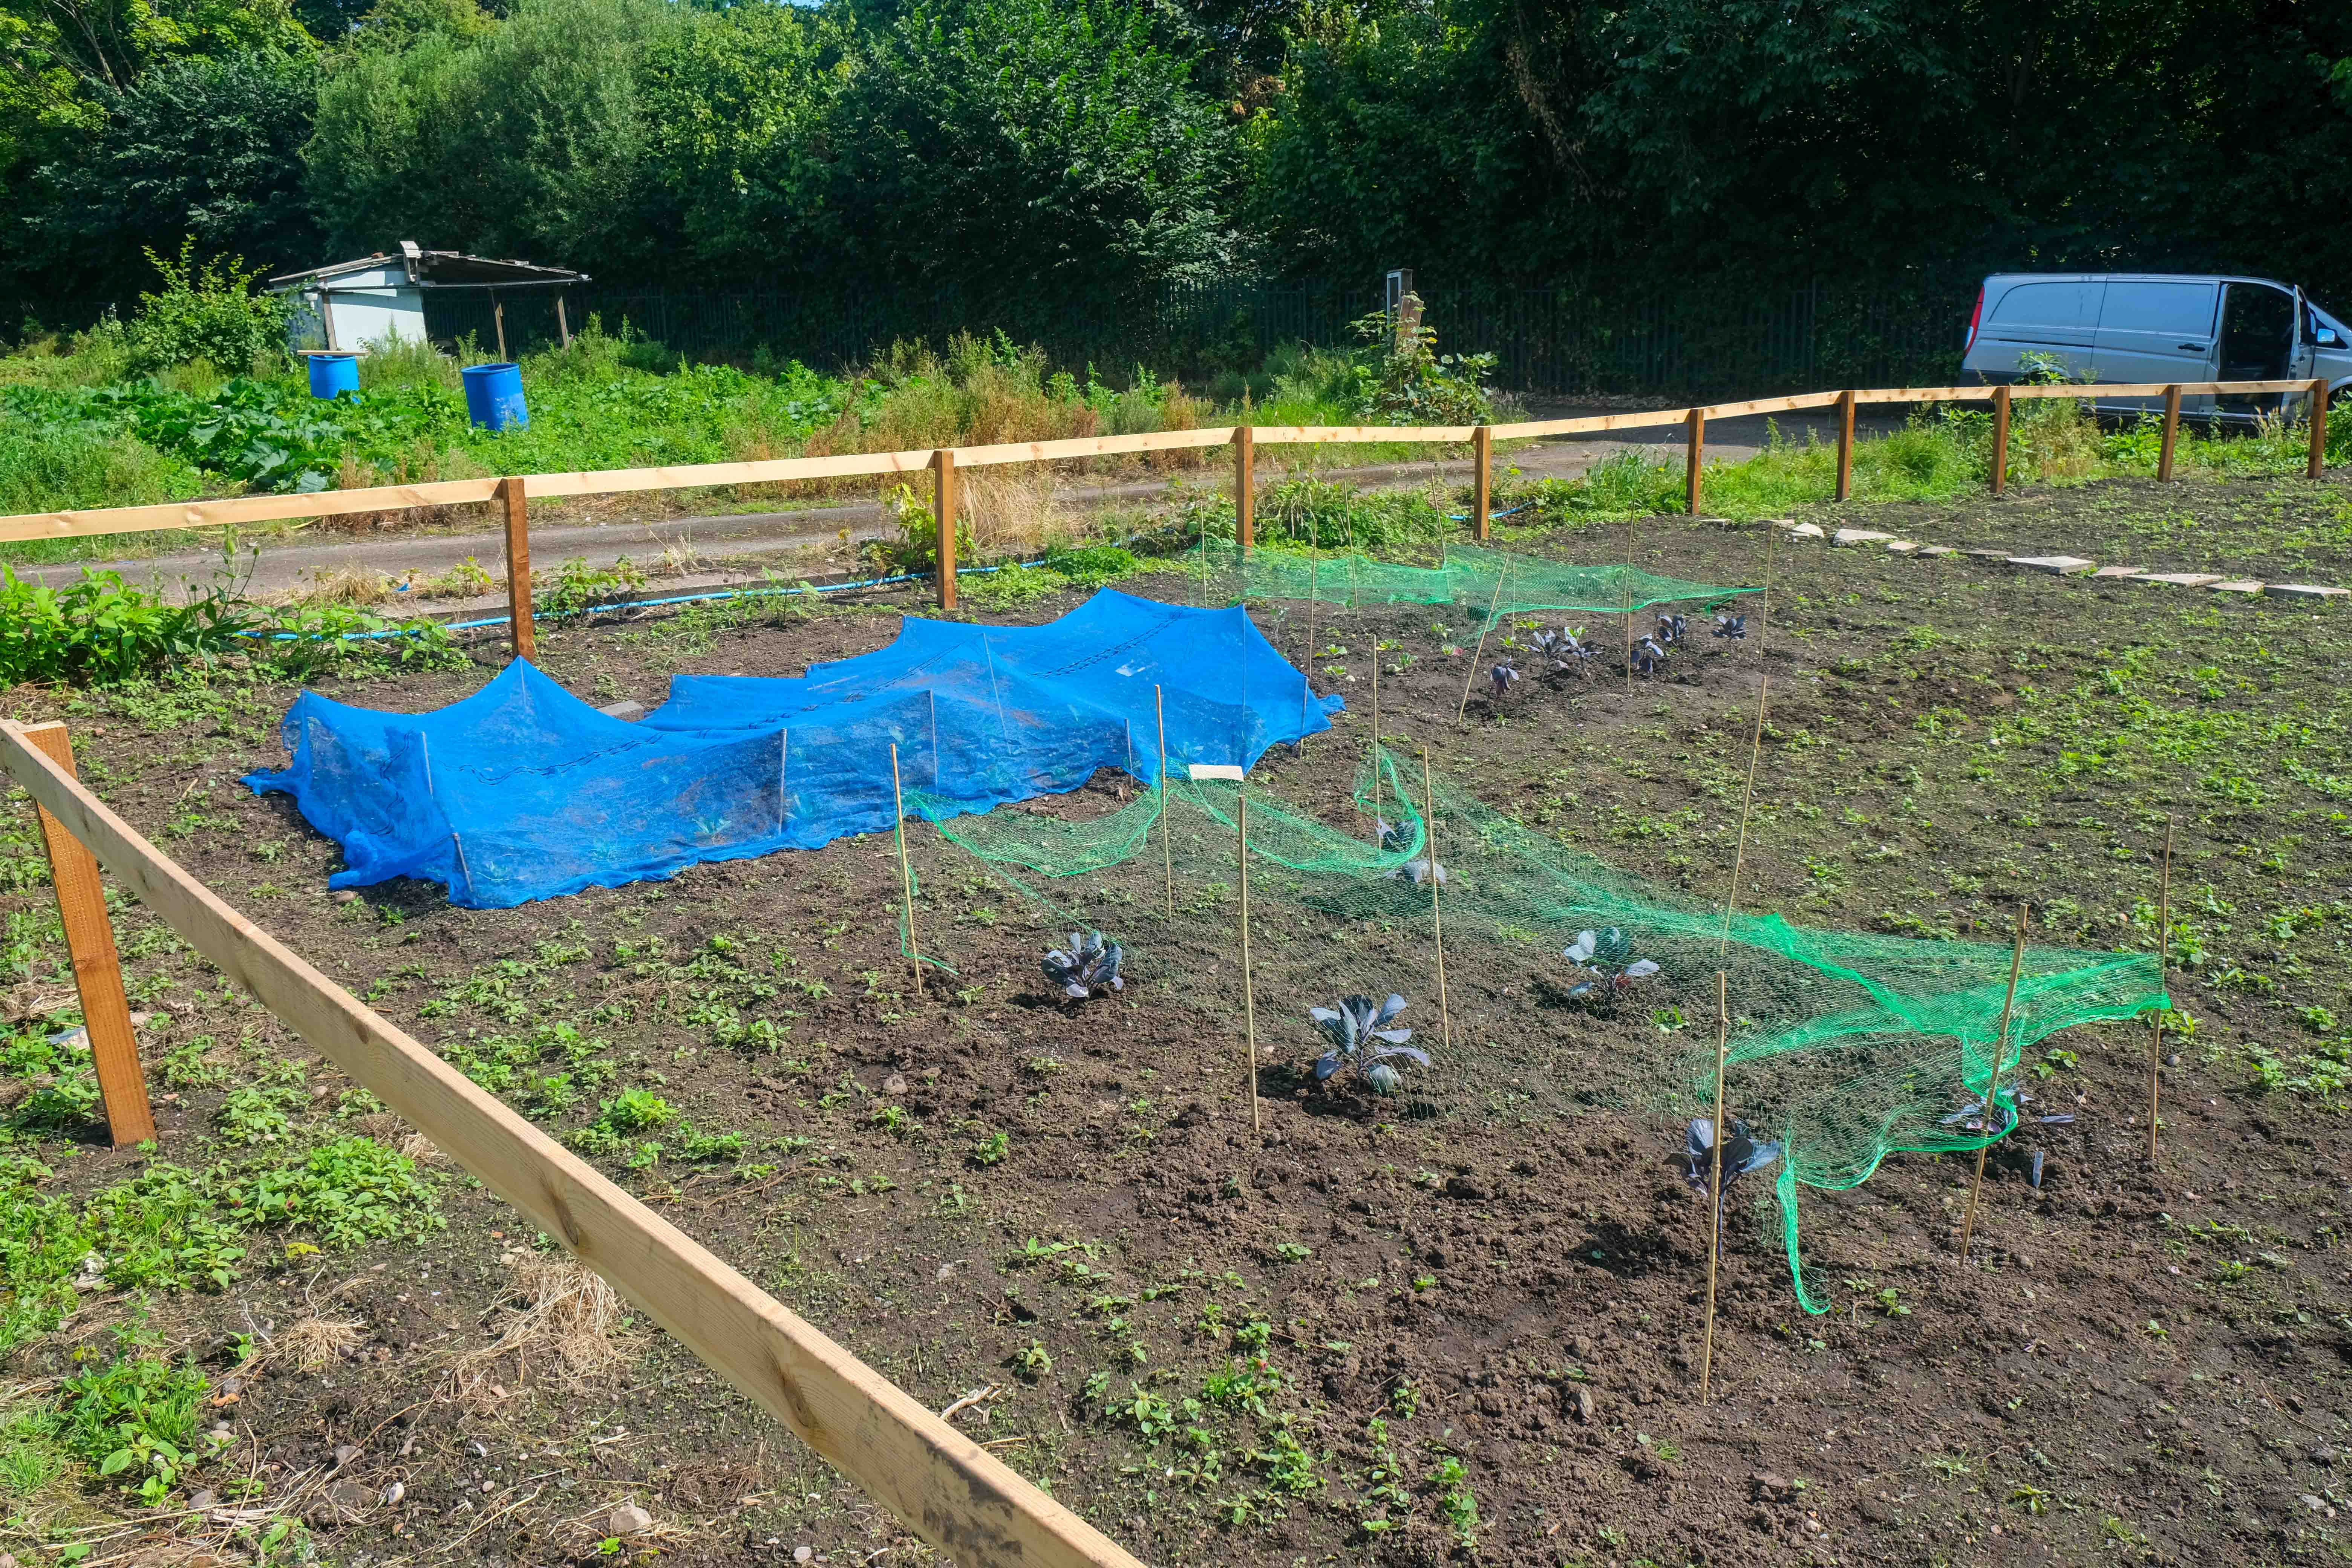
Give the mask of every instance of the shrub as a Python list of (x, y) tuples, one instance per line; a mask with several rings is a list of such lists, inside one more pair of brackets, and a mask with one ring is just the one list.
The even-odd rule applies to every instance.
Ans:
[(84, 568), (80, 579), (61, 588), (23, 581), (0, 563), (0, 687), (23, 682), (108, 683), (146, 675), (172, 663), (204, 660), (251, 645), (240, 635), (253, 626), (249, 609), (218, 585), (186, 604), (171, 604), (159, 595), (126, 586), (118, 574)]
[(284, 363), (290, 304), (284, 297), (252, 292), (250, 284), (262, 269), (245, 269), (242, 257), (216, 257), (199, 267), (194, 258), (194, 238), (188, 237), (175, 258), (166, 258), (149, 248), (145, 253), (164, 280), (162, 291), (141, 294), (139, 312), (127, 330), (132, 371), (144, 374), (203, 360), (229, 374), (242, 374), (262, 363), (272, 370)]

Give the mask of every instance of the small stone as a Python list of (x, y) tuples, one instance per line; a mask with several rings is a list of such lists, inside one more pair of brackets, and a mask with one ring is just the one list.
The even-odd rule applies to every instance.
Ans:
[(382, 1494), (382, 1500), (385, 1506), (396, 1506), (404, 1499), (404, 1484), (399, 1481), (394, 1481), (384, 1489)]
[(217, 1494), (210, 1489), (200, 1489), (190, 1495), (187, 1507), (193, 1511), (201, 1512), (211, 1509), (217, 1504)]
[(813, 1558), (814, 1552), (812, 1547), (804, 1544), (794, 1547), (792, 1559), (798, 1563), (806, 1563)]
[(641, 703), (632, 700), (625, 700), (598, 708), (597, 712), (625, 721), (634, 722), (643, 718), (647, 710)]
[(1851, 546), (1870, 543), (1881, 543), (1893, 540), (1896, 536), (1883, 531), (1849, 528), (1839, 530), (1831, 536), (1831, 543), (1839, 546)]
[(496, 1481), (489, 1479), (484, 1479), (480, 1484), (480, 1490), (485, 1494), (488, 1494), (496, 1490)]
[(2332, 1466), (2337, 1463), (2341, 1457), (2340, 1450), (2324, 1441), (2315, 1445), (2309, 1452), (2309, 1458), (2315, 1463), (2325, 1466)]
[(613, 1509), (607, 1521), (609, 1533), (617, 1537), (638, 1535), (651, 1529), (653, 1521), (648, 1511), (635, 1504), (625, 1504)]
[(2022, 569), (2059, 575), (2078, 575), (2095, 572), (2097, 563), (2068, 554), (2039, 557), (2005, 557), (2007, 564)]
[(331, 896), (332, 901), (339, 904), (346, 904), (355, 901), (359, 896), (355, 890), (348, 889), (335, 890)]
[(1916, 552), (1920, 548), (1917, 542), (1897, 539), (1887, 542), (1885, 547), (1886, 553), (1900, 555), (1909, 555)]
[(881, 1090), (887, 1095), (903, 1095), (908, 1089), (908, 1081), (904, 1075), (899, 1073), (894, 1073), (886, 1078)]
[(1580, 1423), (1589, 1424), (1595, 1419), (1595, 1404), (1593, 1394), (1590, 1389), (1578, 1384), (1571, 1389), (1571, 1398), (1576, 1416)]
[(1809, 522), (1799, 522), (1789, 531), (1793, 538), (1821, 539), (1825, 537), (1823, 530), (1818, 525)]
[(476, 1456), (481, 1458), (488, 1458), (488, 1450), (486, 1446), (478, 1440), (473, 1440), (469, 1446)]
[(1787, 1479), (1774, 1472), (1760, 1471), (1751, 1474), (1749, 1479), (1752, 1494), (1758, 1500), (1786, 1501), (1796, 1496), (1793, 1484)]

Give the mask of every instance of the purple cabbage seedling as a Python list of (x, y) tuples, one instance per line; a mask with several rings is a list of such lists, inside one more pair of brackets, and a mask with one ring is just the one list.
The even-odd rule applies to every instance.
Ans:
[(1612, 998), (1639, 981), (1658, 973), (1661, 966), (1653, 960), (1634, 958), (1632, 940), (1618, 928), (1612, 927), (1597, 931), (1585, 929), (1561, 954), (1588, 976), (1567, 992), (1570, 1000)]
[(1636, 642), (1632, 652), (1632, 668), (1636, 674), (1652, 675), (1660, 672), (1665, 668), (1669, 655), (1667, 649), (1652, 637), (1644, 636)]
[(1045, 977), (1071, 999), (1083, 1000), (1096, 994), (1123, 990), (1119, 969), (1124, 954), (1120, 944), (1107, 942), (1098, 931), (1070, 934), (1068, 949), (1052, 949), (1045, 955), (1041, 966)]
[(1404, 997), (1392, 994), (1381, 1005), (1363, 995), (1344, 996), (1335, 1007), (1310, 1007), (1309, 1017), (1331, 1047), (1315, 1063), (1314, 1075), (1318, 1083), (1328, 1080), (1344, 1068), (1353, 1068), (1361, 1080), (1377, 1094), (1392, 1095), (1402, 1085), (1401, 1076), (1389, 1060), (1399, 1057), (1424, 1068), (1430, 1065), (1426, 1053), (1403, 1044), (1412, 1037), (1411, 1028), (1391, 1026), (1391, 1021), (1408, 1005)]
[(1579, 628), (1564, 628), (1558, 632), (1539, 631), (1532, 640), (1535, 653), (1545, 661), (1549, 673), (1565, 673), (1572, 669), (1580, 670), (1599, 651), (1597, 646), (1585, 644), (1579, 640)]
[(1656, 617), (1657, 628), (1654, 640), (1664, 647), (1670, 647), (1685, 640), (1688, 618), (1682, 615), (1661, 615)]
[(1718, 615), (1714, 617), (1713, 634), (1714, 637), (1738, 640), (1746, 638), (1746, 615)]
[[(1778, 1161), (1782, 1152), (1780, 1142), (1757, 1142), (1744, 1121), (1735, 1117), (1722, 1151), (1722, 1194), (1727, 1200), (1737, 1177), (1769, 1167)], [(1689, 1123), (1685, 1152), (1679, 1156), (1685, 1179), (1702, 1197), (1707, 1194), (1713, 1178), (1714, 1122), (1703, 1117)]]
[(1507, 694), (1510, 685), (1520, 679), (1520, 674), (1508, 659), (1498, 661), (1491, 667), (1489, 674), (1493, 698), (1499, 703)]
[[(1391, 854), (1412, 847), (1413, 837), (1408, 826), (1389, 825), (1384, 819), (1375, 818), (1381, 849)], [(1391, 879), (1406, 879), (1420, 886), (1426, 885), (1430, 876), (1431, 860), (1425, 857), (1403, 864), (1391, 870), (1387, 875)], [(1445, 885), (1448, 879), (1447, 869), (1438, 863), (1435, 871), (1436, 879), (1440, 886)]]

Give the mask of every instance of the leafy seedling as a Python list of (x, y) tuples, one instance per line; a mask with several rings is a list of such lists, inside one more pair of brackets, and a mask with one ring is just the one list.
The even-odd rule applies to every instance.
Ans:
[[(1736, 1178), (1770, 1166), (1778, 1161), (1782, 1152), (1780, 1143), (1755, 1142), (1746, 1122), (1735, 1117), (1722, 1152), (1723, 1198), (1727, 1203)], [(1710, 1119), (1693, 1120), (1687, 1130), (1685, 1149), (1676, 1157), (1686, 1179), (1701, 1195), (1706, 1194), (1712, 1180), (1715, 1126)]]
[(1580, 672), (1600, 651), (1598, 646), (1579, 641), (1578, 628), (1564, 628), (1558, 632), (1539, 631), (1533, 639), (1534, 650), (1545, 662), (1549, 673), (1559, 674), (1575, 670)]
[(1612, 997), (1642, 980), (1659, 973), (1660, 965), (1653, 960), (1634, 958), (1633, 941), (1617, 927), (1601, 931), (1584, 930), (1561, 954), (1588, 976), (1567, 992), (1570, 1000), (1595, 1000)]
[(1505, 697), (1511, 685), (1521, 678), (1519, 673), (1508, 659), (1497, 661), (1490, 669), (1489, 676), (1493, 698), (1497, 703)]
[[(1444, 867), (1429, 857), (1423, 857), (1391, 869), (1388, 874), (1391, 879), (1408, 879), (1417, 886), (1425, 886), (1433, 873), (1437, 884), (1442, 887), (1448, 884), (1448, 872)], [(1402, 827), (1392, 827), (1382, 819), (1375, 819), (1383, 850), (1393, 852), (1408, 847), (1412, 842), (1409, 830)]]
[(1680, 615), (1661, 615), (1656, 617), (1657, 629), (1654, 639), (1663, 647), (1670, 648), (1685, 640), (1687, 627), (1687, 616)]
[(1124, 956), (1121, 945), (1107, 942), (1098, 931), (1070, 934), (1068, 949), (1056, 948), (1046, 952), (1041, 965), (1045, 976), (1068, 997), (1076, 1001), (1124, 989), (1118, 968)]
[(1664, 671), (1669, 656), (1666, 648), (1653, 637), (1645, 636), (1635, 643), (1632, 654), (1632, 668), (1633, 672), (1644, 675), (1652, 675)]
[(1401, 1077), (1388, 1058), (1402, 1058), (1425, 1068), (1430, 1064), (1426, 1053), (1403, 1044), (1412, 1037), (1411, 1028), (1391, 1026), (1393, 1019), (1408, 1005), (1404, 997), (1392, 994), (1380, 1005), (1360, 994), (1342, 998), (1336, 1007), (1310, 1007), (1309, 1017), (1332, 1047), (1315, 1062), (1314, 1077), (1320, 1083), (1350, 1066), (1368, 1087), (1380, 1095), (1393, 1094), (1402, 1086)]
[(1747, 635), (1746, 624), (1747, 616), (1743, 615), (1718, 615), (1714, 617), (1713, 637), (1719, 638), (1737, 640), (1744, 639)]

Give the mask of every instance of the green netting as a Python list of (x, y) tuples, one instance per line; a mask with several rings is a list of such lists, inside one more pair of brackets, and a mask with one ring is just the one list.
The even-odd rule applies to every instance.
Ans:
[[(1405, 993), (1433, 1066), (1408, 1074), (1413, 1112), (1555, 1118), (1601, 1106), (1704, 1115), (1712, 1088), (1717, 970), (1727, 976), (1731, 1111), (1783, 1141), (1777, 1194), (1793, 1282), (1808, 1311), (1829, 1307), (1806, 1289), (1799, 1231), (1799, 1187), (1853, 1188), (1893, 1152), (1969, 1152), (1990, 1141), (1969, 1126), (1991, 1075), (2011, 956), (2007, 945), (1805, 930), (1770, 914), (1725, 916), (1628, 878), (1437, 778), (1433, 786), (1452, 1046), (1441, 1038), (1430, 889), (1409, 874), (1425, 863), (1428, 828), (1414, 803), (1423, 774), (1381, 751), (1331, 820), (1249, 791), (1253, 965), (1262, 1042), (1311, 1055), (1304, 1007), (1349, 991)], [(1138, 978), (1176, 984), (1196, 1005), (1239, 1014), (1236, 784), (1173, 781), (1106, 815), (1084, 820), (1076, 796), (939, 821), (940, 833), (982, 860), (1058, 928), (1095, 926), (1126, 943)], [(2035, 1043), (2065, 1027), (2169, 1006), (2153, 956), (2028, 946), (2003, 1058), (2008, 1077)], [(1619, 927), (1662, 972), (1599, 1007), (1568, 997), (1579, 975), (1560, 952), (1580, 929)], [(2008, 1081), (2000, 1092), (1997, 1139), (2018, 1122)]]
[(1430, 567), (1378, 561), (1360, 554), (1312, 554), (1255, 548), (1242, 563), (1237, 589), (1233, 581), (1234, 552), (1229, 543), (1193, 550), (1193, 574), (1214, 573), (1223, 587), (1248, 599), (1314, 600), (1337, 605), (1456, 603), (1483, 613), (1492, 605), (1496, 615), (1549, 611), (1623, 612), (1661, 604), (1696, 601), (1711, 606), (1759, 588), (1703, 584), (1658, 575), (1623, 564), (1574, 565), (1482, 547), (1449, 544), (1442, 564)]

